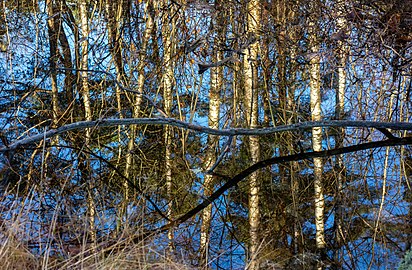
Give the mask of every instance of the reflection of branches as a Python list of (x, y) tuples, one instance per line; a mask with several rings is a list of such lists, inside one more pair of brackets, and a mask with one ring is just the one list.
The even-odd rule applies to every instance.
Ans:
[[(231, 178), (223, 176), (223, 178), (228, 180), (210, 196), (191, 210), (178, 218), (155, 230), (149, 230), (134, 237), (133, 241), (138, 242), (146, 238), (169, 230), (170, 228), (178, 226), (193, 217), (207, 207), (227, 191), (254, 172), (265, 167), (277, 164), (283, 164), (288, 162), (306, 160), (316, 158), (328, 157), (342, 154), (383, 147), (392, 146), (408, 145), (412, 144), (412, 137), (406, 137), (404, 138), (397, 138), (380, 141), (361, 144), (357, 145), (334, 149), (316, 152), (310, 152), (280, 157), (276, 157), (261, 161), (249, 167)], [(118, 247), (118, 242), (114, 241), (106, 245), (106, 252), (111, 252)]]
[(201, 74), (208, 70), (209, 68), (222, 66), (223, 65), (227, 63), (236, 61), (237, 59), (235, 56), (225, 57), (224, 59), (217, 62), (209, 63), (198, 63), (199, 69), (198, 73)]
[(118, 81), (114, 75), (108, 72), (99, 70), (95, 70), (87, 69), (88, 70), (81, 69), (61, 68), (57, 68), (57, 70), (74, 70), (78, 72), (100, 73), (104, 74), (112, 78), (113, 82), (122, 90), (126, 92), (135, 93), (133, 94), (139, 95), (146, 99), (160, 114), (166, 117), (168, 117), (167, 116), (151, 98), (144, 94), (124, 86)]
[[(161, 210), (156, 204), (149, 196), (145, 195), (143, 190), (136, 185), (135, 182), (126, 177), (119, 169), (108, 160), (94, 153), (93, 151), (82, 148), (81, 151), (87, 154), (88, 155), (92, 156), (100, 161), (105, 163), (108, 167), (119, 175), (119, 177), (126, 181), (131, 188), (132, 188), (138, 193), (152, 206), (156, 213), (157, 213), (163, 218), (166, 220), (170, 221), (170, 220)], [(79, 148), (66, 145), (54, 145), (53, 147), (67, 148), (76, 150), (80, 150)]]
[[(135, 240), (140, 240), (151, 235), (164, 232), (171, 228), (181, 224), (193, 217), (208, 206), (227, 191), (236, 185), (251, 174), (258, 170), (272, 165), (288, 163), (288, 162), (306, 160), (316, 158), (322, 158), (360, 151), (370, 149), (392, 146), (411, 145), (412, 143), (412, 137), (406, 137), (402, 138), (394, 138), (381, 141), (365, 143), (351, 146), (316, 152), (309, 152), (285, 156), (271, 158), (258, 162), (239, 173), (235, 176), (231, 178), (224, 176), (222, 177), (229, 180), (219, 188), (211, 195), (191, 210), (180, 217), (156, 230), (148, 231), (142, 235), (135, 237)], [(221, 177), (223, 176), (217, 175), (217, 176)]]
[(215, 163), (207, 172), (208, 174), (212, 174), (215, 169), (222, 161), (224, 157), (229, 150), (230, 146), (232, 142), (233, 136), (230, 136), (228, 139), (228, 140), (222, 148), (222, 151), (218, 158), (217, 158)]
[(268, 135), (281, 132), (290, 131), (298, 131), (310, 129), (314, 127), (347, 127), (370, 128), (375, 128), (381, 131), (387, 137), (392, 138), (394, 135), (389, 135), (389, 131), (384, 129), (401, 130), (412, 130), (412, 123), (408, 122), (387, 122), (365, 121), (328, 120), (320, 121), (311, 121), (268, 128), (252, 129), (243, 128), (221, 129), (215, 129), (190, 123), (172, 118), (126, 118), (124, 119), (102, 119), (91, 121), (82, 121), (69, 124), (48, 131), (44, 133), (38, 134), (22, 139), (18, 140), (0, 148), (0, 153), (21, 148), (26, 145), (40, 141), (46, 138), (48, 138), (74, 130), (80, 130), (95, 127), (107, 127), (123, 125), (125, 126), (132, 125), (168, 125), (192, 131), (198, 133), (202, 133), (221, 136), (234, 136), (238, 135), (249, 136), (259, 136)]
[(256, 42), (257, 42), (257, 40), (255, 36), (251, 36), (246, 40), (245, 44), (242, 45), (239, 50), (232, 49), (230, 50), (226, 50), (231, 52), (231, 56), (229, 56), (219, 61), (210, 63), (198, 63), (199, 69), (197, 73), (202, 74), (210, 68), (214, 67), (218, 67), (228, 63), (239, 61), (237, 57), (236, 57), (234, 53), (241, 54), (243, 54), (244, 49), (245, 50), (251, 45)]

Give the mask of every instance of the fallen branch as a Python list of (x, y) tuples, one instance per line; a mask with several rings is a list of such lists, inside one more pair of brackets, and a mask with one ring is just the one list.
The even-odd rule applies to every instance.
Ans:
[(258, 162), (239, 173), (235, 176), (231, 178), (224, 176), (222, 177), (229, 180), (219, 188), (211, 195), (191, 210), (178, 218), (155, 230), (148, 231), (143, 234), (140, 234), (133, 239), (136, 241), (140, 241), (145, 238), (156, 234), (164, 232), (185, 222), (199, 213), (231, 188), (237, 185), (244, 179), (257, 170), (273, 165), (287, 163), (293, 161), (297, 161), (306, 160), (314, 158), (320, 158), (355, 152), (365, 150), (383, 147), (393, 146), (412, 145), (412, 137), (406, 137), (402, 138), (394, 138), (376, 142), (372, 142), (351, 146), (316, 152), (309, 152), (285, 156), (279, 157), (275, 157)]
[(30, 144), (74, 130), (80, 130), (88, 128), (98, 128), (116, 126), (122, 125), (126, 126), (131, 125), (168, 125), (189, 130), (193, 132), (200, 133), (222, 136), (258, 136), (274, 134), (279, 132), (307, 130), (316, 127), (340, 127), (375, 128), (380, 130), (384, 129), (399, 130), (412, 130), (412, 123), (408, 122), (387, 122), (365, 121), (328, 120), (322, 121), (311, 121), (268, 128), (246, 129), (248, 128), (216, 129), (189, 123), (172, 118), (161, 118), (137, 118), (115, 119), (101, 119), (93, 121), (82, 121), (69, 124), (34, 135), (13, 142), (0, 148), (0, 153), (18, 149)]

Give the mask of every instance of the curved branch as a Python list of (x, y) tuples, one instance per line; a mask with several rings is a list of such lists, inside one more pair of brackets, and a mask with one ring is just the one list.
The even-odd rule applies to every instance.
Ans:
[(169, 228), (177, 226), (185, 222), (197, 214), (208, 206), (227, 191), (254, 172), (265, 167), (276, 164), (281, 164), (293, 161), (298, 161), (316, 158), (328, 157), (342, 154), (355, 152), (370, 149), (391, 146), (412, 145), (412, 137), (405, 137), (403, 138), (396, 138), (375, 142), (364, 143), (357, 145), (334, 149), (316, 152), (309, 152), (285, 156), (279, 157), (275, 157), (258, 162), (239, 173), (235, 176), (231, 178), (211, 195), (195, 207), (180, 217), (157, 229), (158, 230), (148, 231), (134, 238), (137, 241), (148, 236), (167, 231)]
[(320, 121), (311, 121), (268, 128), (249, 129), (243, 128), (221, 129), (214, 129), (199, 125), (189, 123), (172, 118), (166, 118), (160, 117), (158, 118), (137, 118), (115, 119), (102, 119), (91, 121), (82, 121), (69, 124), (60, 127), (56, 129), (52, 129), (44, 133), (37, 134), (23, 139), (18, 140), (6, 146), (0, 147), (0, 153), (17, 149), (23, 146), (43, 140), (45, 138), (50, 138), (63, 133), (74, 130), (80, 130), (88, 128), (97, 128), (124, 125), (168, 125), (185, 129), (198, 133), (202, 133), (223, 136), (233, 136), (237, 135), (252, 136), (259, 136), (288, 131), (299, 131), (313, 128), (314, 127), (350, 127), (383, 129), (402, 130), (412, 130), (412, 123), (408, 122), (387, 122), (365, 121), (328, 120)]

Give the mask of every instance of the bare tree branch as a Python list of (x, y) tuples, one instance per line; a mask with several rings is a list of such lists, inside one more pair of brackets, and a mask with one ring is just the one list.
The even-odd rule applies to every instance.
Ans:
[(385, 135), (388, 139), (393, 139), (397, 137), (393, 135), (390, 131), (385, 128), (377, 128), (377, 130), (378, 130)]
[(232, 142), (233, 136), (229, 136), (228, 140), (222, 148), (221, 154), (218, 157), (215, 163), (206, 173), (208, 174), (212, 174), (215, 169), (222, 161), (224, 157), (229, 150), (230, 146)]
[[(279, 157), (275, 157), (258, 162), (247, 168), (230, 179), (213, 193), (213, 194), (204, 200), (194, 208), (178, 218), (156, 230), (148, 231), (133, 238), (137, 241), (152, 235), (167, 231), (169, 228), (177, 226), (185, 222), (200, 212), (231, 188), (237, 185), (241, 181), (249, 176), (249, 175), (258, 170), (271, 165), (287, 163), (288, 162), (306, 160), (316, 158), (321, 158), (360, 151), (370, 149), (392, 146), (411, 145), (412, 143), (412, 137), (405, 137), (403, 138), (394, 138), (381, 141), (365, 143), (351, 146), (316, 152), (309, 152)], [(222, 177), (227, 179), (230, 177)]]
[(198, 71), (199, 74), (202, 74), (210, 68), (214, 67), (218, 67), (223, 65), (229, 62), (232, 62), (237, 61), (237, 58), (233, 56), (229, 56), (231, 57), (227, 57), (217, 62), (211, 63), (198, 63), (199, 70)]
[(328, 120), (320, 121), (311, 121), (268, 128), (249, 129), (245, 128), (219, 129), (214, 129), (199, 125), (189, 123), (172, 118), (127, 118), (125, 119), (102, 119), (91, 121), (81, 121), (62, 126), (56, 129), (52, 129), (44, 133), (33, 135), (23, 139), (18, 140), (0, 148), (0, 153), (2, 153), (20, 148), (26, 145), (40, 141), (46, 138), (50, 138), (63, 133), (74, 130), (80, 130), (88, 128), (97, 128), (124, 125), (168, 125), (185, 129), (198, 133), (202, 133), (223, 136), (234, 136), (238, 135), (249, 136), (259, 136), (288, 131), (299, 131), (313, 128), (314, 127), (346, 127), (386, 129), (399, 130), (412, 130), (412, 123), (408, 122), (387, 122), (365, 121)]

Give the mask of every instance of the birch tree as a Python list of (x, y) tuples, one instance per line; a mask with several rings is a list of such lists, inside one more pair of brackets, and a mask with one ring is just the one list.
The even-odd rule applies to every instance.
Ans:
[[(219, 66), (210, 69), (210, 79), (209, 102), (209, 108), (208, 127), (219, 129), (219, 127), (221, 96), (221, 92), (223, 77), (223, 66)], [(200, 240), (201, 265), (207, 265), (209, 243), (210, 237), (210, 230), (212, 214), (212, 205), (209, 205), (202, 213), (202, 220)], [(216, 152), (219, 140), (219, 136), (208, 135), (208, 148), (206, 152), (205, 163), (205, 171), (208, 172), (216, 162)], [(219, 47), (219, 45), (222, 41), (224, 37), (223, 34), (223, 24), (222, 15), (221, 12), (218, 16), (216, 23), (218, 28), (216, 37), (214, 40), (212, 62), (220, 62), (223, 58), (223, 54)], [(212, 194), (214, 185), (214, 177), (210, 174), (206, 174), (204, 177), (204, 196), (208, 197)], [(221, 5), (220, 1), (215, 1), (215, 5), (217, 6)]]
[[(258, 128), (258, 79), (257, 75), (258, 69), (258, 44), (260, 21), (260, 2), (256, 0), (247, 2), (247, 33), (249, 38), (256, 40), (245, 50), (245, 54), (243, 60), (244, 82), (244, 98), (246, 123), (249, 128)], [(259, 195), (260, 189), (260, 181), (258, 172), (255, 172), (249, 176), (249, 224), (250, 228), (249, 259), (249, 269), (259, 269), (259, 251), (260, 239), (259, 235), (260, 223)], [(258, 162), (260, 158), (260, 149), (259, 138), (255, 136), (249, 136), (249, 151), (252, 164)]]
[[(332, 35), (337, 43), (336, 50), (336, 54), (338, 65), (337, 69), (338, 77), (338, 87), (336, 93), (335, 118), (343, 121), (345, 112), (345, 99), (346, 77), (346, 65), (348, 49), (346, 44), (347, 32), (347, 22), (345, 18), (345, 1), (336, 1), (336, 33)], [(343, 156), (339, 155), (336, 158), (337, 167), (336, 196), (335, 230), (335, 239), (337, 248), (341, 247), (345, 238), (344, 227), (342, 198), (343, 198), (344, 173), (345, 170), (343, 160)], [(338, 147), (344, 147), (345, 128), (337, 128), (336, 145)], [(335, 256), (335, 260), (339, 261), (339, 252), (337, 252)]]
[[(309, 42), (311, 57), (309, 64), (310, 82), (309, 80), (311, 119), (313, 121), (319, 121), (322, 119), (321, 104), (321, 90), (320, 67), (320, 57), (318, 31), (318, 15), (319, 9), (316, 7), (317, 3), (313, 2), (311, 4), (311, 13), (309, 17)], [(324, 224), (324, 211), (325, 205), (322, 179), (323, 169), (323, 162), (322, 158), (313, 158), (314, 170), (313, 168), (314, 176), (314, 202), (315, 212), (316, 240), (316, 246), (321, 257), (323, 258), (326, 246)], [(312, 129), (312, 145), (313, 151), (322, 151), (322, 128), (316, 127)], [(323, 268), (320, 265), (319, 268)]]
[[(85, 119), (88, 121), (92, 121), (92, 111), (91, 106), (89, 85), (88, 74), (87, 70), (89, 69), (88, 64), (89, 42), (88, 40), (89, 36), (89, 28), (88, 9), (88, 5), (87, 0), (81, 0), (79, 4), (80, 17), (81, 31), (82, 36), (81, 49), (81, 70), (80, 74), (81, 78), (81, 95), (83, 99), (83, 103), (85, 115)], [(87, 181), (87, 203), (89, 218), (89, 223), (92, 242), (96, 243), (95, 217), (96, 213), (93, 190), (94, 186), (92, 182), (91, 170), (89, 160), (89, 156), (86, 154), (84, 154), (84, 161), (85, 173), (88, 174), (83, 176)], [(91, 132), (90, 128), (85, 130), (86, 133), (84, 142), (84, 146), (87, 147), (91, 144)]]
[[(162, 24), (163, 50), (163, 72), (162, 76), (163, 100), (164, 111), (166, 115), (170, 116), (172, 112), (173, 100), (173, 88), (175, 84), (174, 75), (173, 55), (174, 55), (176, 43), (174, 39), (176, 32), (176, 17), (179, 16), (175, 13), (178, 12), (174, 6), (175, 4), (166, 0), (162, 0), (162, 8), (167, 12), (163, 15)], [(172, 151), (172, 141), (173, 131), (172, 127), (166, 126), (164, 129), (165, 159), (164, 163), (165, 169), (164, 175), (166, 184), (166, 188), (168, 196), (168, 206), (167, 215), (170, 220), (173, 216), (174, 199), (172, 195), (173, 189), (172, 166), (173, 168)], [(170, 251), (173, 251), (173, 240), (174, 236), (173, 232), (173, 228), (170, 228), (168, 232), (169, 247)]]
[[(155, 1), (148, 1), (145, 5), (144, 13), (145, 17), (145, 28), (143, 32), (143, 37), (140, 50), (138, 55), (137, 74), (138, 72), (137, 85), (137, 94), (131, 94), (132, 104), (132, 117), (136, 118), (140, 117), (142, 98), (144, 93), (145, 73), (145, 59), (148, 47), (149, 40), (153, 30), (154, 26), (154, 7), (158, 3)], [(136, 134), (137, 130), (135, 125), (131, 125), (130, 128), (129, 138), (127, 148), (126, 158), (125, 173), (125, 177), (129, 179), (132, 174), (131, 172), (133, 164), (133, 154), (135, 150), (135, 142)]]

